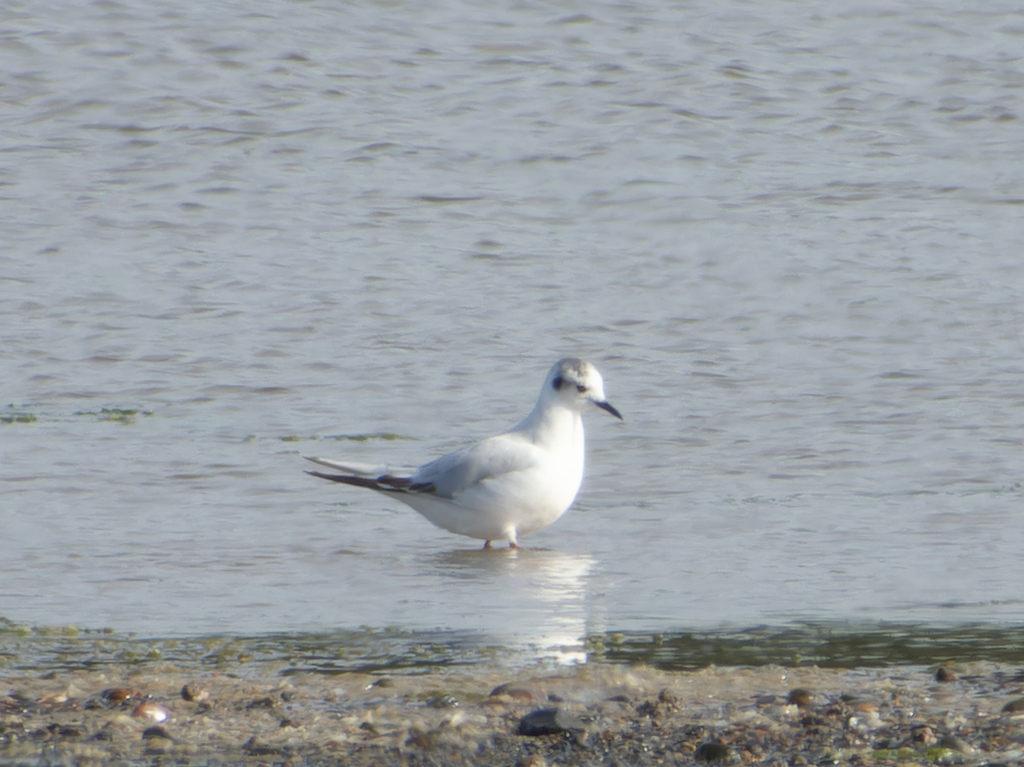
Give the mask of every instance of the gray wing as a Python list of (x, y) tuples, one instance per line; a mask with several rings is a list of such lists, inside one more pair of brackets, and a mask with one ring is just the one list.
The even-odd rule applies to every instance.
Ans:
[(539, 449), (522, 439), (508, 434), (504, 434), (489, 438), (472, 446), (455, 451), (419, 467), (411, 479), (415, 485), (433, 485), (436, 495), (452, 499), (474, 484), (533, 467), (539, 461)]

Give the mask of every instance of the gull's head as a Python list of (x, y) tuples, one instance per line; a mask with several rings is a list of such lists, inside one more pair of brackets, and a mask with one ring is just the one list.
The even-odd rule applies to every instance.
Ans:
[(542, 400), (568, 407), (580, 412), (590, 402), (622, 420), (621, 414), (606, 400), (601, 375), (591, 363), (576, 358), (568, 358), (557, 361), (549, 372), (542, 393)]

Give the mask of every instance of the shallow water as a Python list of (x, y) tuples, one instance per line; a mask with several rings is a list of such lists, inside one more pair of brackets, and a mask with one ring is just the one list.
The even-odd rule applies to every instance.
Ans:
[(88, 670), (134, 672), (163, 669), (176, 674), (215, 672), (237, 676), (288, 676), (307, 673), (326, 675), (353, 673), (419, 675), (457, 667), (521, 670), (580, 664), (687, 671), (711, 667), (726, 668), (769, 666), (795, 668), (933, 667), (988, 662), (1006, 664), (1024, 663), (1024, 646), (1019, 628), (964, 624), (952, 627), (890, 623), (797, 623), (741, 629), (644, 634), (621, 632), (592, 635), (555, 647), (542, 645), (526, 646), (484, 642), (476, 631), (416, 631), (396, 628), (260, 634), (174, 638), (139, 637), (108, 630), (81, 630), (71, 627), (30, 628), (4, 620), (0, 622), (0, 671), (9, 678), (24, 673), (51, 674)]
[[(1022, 416), (1021, 134), (1024, 15), (1007, 3), (964, 12), (936, 3), (842, 7), (833, 4), (531, 5), (369, 3), (354, 7), (106, 3), (5, 6), (0, 15), (4, 91), (0, 274), (0, 456), (0, 615), (20, 623), (105, 627), (157, 637), (350, 630), (365, 626), (469, 635), (481, 646), (575, 647), (584, 636), (781, 626), (800, 620), (1023, 625)], [(595, 361), (624, 425), (596, 412), (588, 418), (588, 474), (574, 510), (525, 542), (528, 551), (484, 553), (381, 498), (306, 477), (300, 453), (412, 464), (511, 425), (530, 408), (550, 362), (568, 353)]]

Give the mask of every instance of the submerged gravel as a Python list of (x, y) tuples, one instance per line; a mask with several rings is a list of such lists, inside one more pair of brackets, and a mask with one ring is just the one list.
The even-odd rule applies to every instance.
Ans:
[(201, 673), (166, 663), (140, 671), (116, 667), (58, 673), (0, 672), (0, 764), (37, 765), (493, 765), (497, 766), (715, 764), (1015, 764), (1024, 762), (1024, 672), (1013, 666), (981, 663), (942, 668), (908, 667), (845, 670), (768, 666), (751, 668), (721, 667), (679, 673), (598, 663), (564, 669), (540, 668), (512, 673), (500, 668), (444, 669), (401, 675), (362, 674)]

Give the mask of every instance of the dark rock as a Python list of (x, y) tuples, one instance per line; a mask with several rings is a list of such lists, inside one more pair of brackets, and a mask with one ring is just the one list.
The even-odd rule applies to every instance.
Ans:
[(681, 700), (666, 689), (662, 689), (659, 693), (658, 700), (660, 704), (666, 705), (674, 708), (678, 708)]
[(490, 697), (503, 696), (508, 696), (514, 699), (534, 700), (538, 697), (535, 692), (524, 686), (511, 682), (504, 683), (494, 688), (490, 693)]
[(697, 748), (694, 754), (694, 758), (698, 761), (715, 762), (730, 760), (733, 755), (732, 749), (728, 746), (724, 744), (716, 742), (712, 742), (703, 744)]
[(181, 688), (181, 695), (184, 700), (192, 702), (201, 702), (206, 700), (210, 697), (208, 691), (204, 689), (195, 683), (188, 683)]
[(246, 710), (261, 709), (272, 709), (277, 705), (276, 701), (270, 697), (265, 697), (251, 701), (245, 705)]
[(806, 708), (812, 703), (813, 693), (805, 688), (795, 688), (788, 693), (787, 700), (787, 704), (796, 705), (800, 708)]
[(1005, 713), (1024, 713), (1024, 698), (1019, 698), (1005, 704), (1001, 710)]
[(935, 678), (937, 682), (944, 683), (955, 681), (959, 678), (957, 675), (951, 668), (944, 666), (940, 666), (936, 672)]
[(82, 729), (74, 725), (67, 725), (53, 724), (48, 727), (49, 731), (53, 736), (63, 738), (77, 738), (82, 737), (83, 734)]
[(173, 740), (172, 737), (164, 727), (158, 726), (152, 726), (143, 731), (141, 737), (145, 740), (150, 740), (156, 738), (160, 738), (169, 740)]
[(937, 744), (941, 747), (954, 750), (963, 753), (972, 753), (975, 749), (959, 737), (955, 735), (947, 734), (942, 737)]
[(101, 697), (110, 704), (124, 704), (130, 701), (143, 699), (147, 696), (143, 691), (133, 688), (111, 688), (101, 692)]
[(0, 714), (8, 713), (12, 714), (21, 715), (27, 714), (38, 710), (38, 705), (33, 701), (23, 695), (16, 693), (12, 693), (0, 701)]
[(426, 704), (428, 707), (438, 709), (455, 708), (461, 705), (458, 699), (448, 693), (443, 693), (429, 699)]
[(547, 708), (533, 711), (522, 718), (519, 723), (518, 734), (531, 737), (556, 734), (585, 732), (585, 727), (581, 721), (561, 708)]
[(242, 745), (242, 750), (247, 754), (253, 756), (276, 756), (282, 753), (281, 749), (259, 743), (254, 735)]
[(680, 702), (678, 698), (670, 693), (668, 690), (663, 689), (659, 694), (657, 700), (651, 700), (645, 701), (637, 706), (637, 715), (652, 718), (662, 715), (666, 715), (674, 711), (678, 710)]

